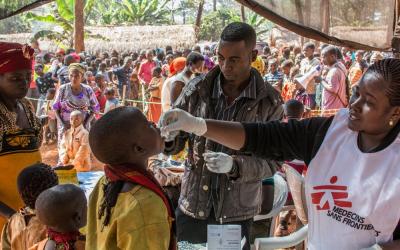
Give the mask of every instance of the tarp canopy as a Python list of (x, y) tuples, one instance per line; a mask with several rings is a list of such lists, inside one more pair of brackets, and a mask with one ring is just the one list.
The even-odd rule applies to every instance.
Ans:
[(39, 6), (54, 1), (52, 0), (0, 0), (0, 20), (3, 19), (22, 13), (22, 12), (30, 10)]
[(348, 47), (356, 49), (377, 50), (389, 50), (392, 46), (392, 40), (394, 32), (394, 24), (396, 23), (398, 14), (397, 9), (396, 0), (293, 0), (235, 0), (257, 13), (277, 24), (302, 36), (316, 40), (340, 46)]

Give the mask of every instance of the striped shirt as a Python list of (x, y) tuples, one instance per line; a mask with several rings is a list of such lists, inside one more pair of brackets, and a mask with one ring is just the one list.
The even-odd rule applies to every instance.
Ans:
[[(230, 121), (234, 121), (239, 110), (247, 101), (256, 99), (257, 95), (256, 76), (252, 75), (249, 83), (246, 87), (241, 93), (232, 103), (228, 104), (228, 97), (224, 93), (221, 84), (221, 74), (215, 79), (215, 83), (213, 89), (212, 95), (212, 99), (217, 100), (215, 108), (215, 115), (214, 119), (219, 120)], [(231, 150), (219, 144), (216, 144), (215, 152), (223, 152), (227, 153), (232, 151)]]

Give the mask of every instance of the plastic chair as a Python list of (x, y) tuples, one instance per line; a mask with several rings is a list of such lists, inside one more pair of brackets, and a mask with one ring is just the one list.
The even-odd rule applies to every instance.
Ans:
[[(308, 221), (307, 215), (307, 211), (304, 188), (304, 178), (294, 169), (288, 165), (284, 164), (283, 168), (285, 169), (287, 182), (293, 198), (294, 206), (296, 213), (300, 220), (305, 226), (299, 229), (295, 232), (287, 236), (283, 237), (279, 237), (259, 238), (255, 239), (254, 245), (256, 250), (266, 250), (286, 248), (292, 247), (297, 245), (306, 240), (308, 231), (308, 225), (306, 225)], [(274, 199), (275, 202), (275, 196)]]

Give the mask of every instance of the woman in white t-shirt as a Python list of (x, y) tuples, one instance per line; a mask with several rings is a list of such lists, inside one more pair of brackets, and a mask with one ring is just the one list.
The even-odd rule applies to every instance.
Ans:
[[(241, 150), (266, 159), (281, 160), (302, 159), (309, 166), (306, 179), (306, 195), (309, 221), (308, 250), (319, 250), (400, 249), (400, 152), (400, 59), (384, 59), (370, 66), (363, 76), (351, 101), (350, 108), (341, 110), (333, 117), (320, 117), (282, 123), (278, 121), (263, 123), (241, 123), (210, 120), (194, 117), (182, 110), (171, 110), (162, 117), (162, 131), (169, 141), (173, 139), (173, 131), (179, 130), (205, 137), (236, 150)], [(239, 175), (247, 169), (238, 169), (235, 158), (221, 153), (214, 153), (203, 158), (210, 171), (221, 174)]]

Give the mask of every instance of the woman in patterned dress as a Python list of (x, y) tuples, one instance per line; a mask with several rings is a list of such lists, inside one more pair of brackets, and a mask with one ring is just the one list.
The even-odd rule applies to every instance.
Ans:
[(24, 205), (19, 196), (17, 189), (17, 176), (24, 168), (41, 160), (39, 151), (41, 136), (41, 126), (36, 116), (32, 105), (25, 97), (28, 91), (32, 75), (32, 63), (33, 49), (28, 46), (15, 43), (8, 43), (0, 42), (0, 173), (0, 227), (2, 229), (7, 217)]
[(58, 143), (60, 143), (63, 137), (64, 132), (70, 128), (70, 115), (75, 109), (80, 111), (85, 115), (84, 127), (89, 130), (90, 122), (93, 118), (95, 114), (99, 112), (100, 107), (94, 92), (90, 86), (82, 83), (84, 77), (85, 67), (78, 63), (72, 63), (69, 67), (69, 76), (70, 82), (61, 86), (56, 96), (53, 108), (56, 113), (58, 128)]

